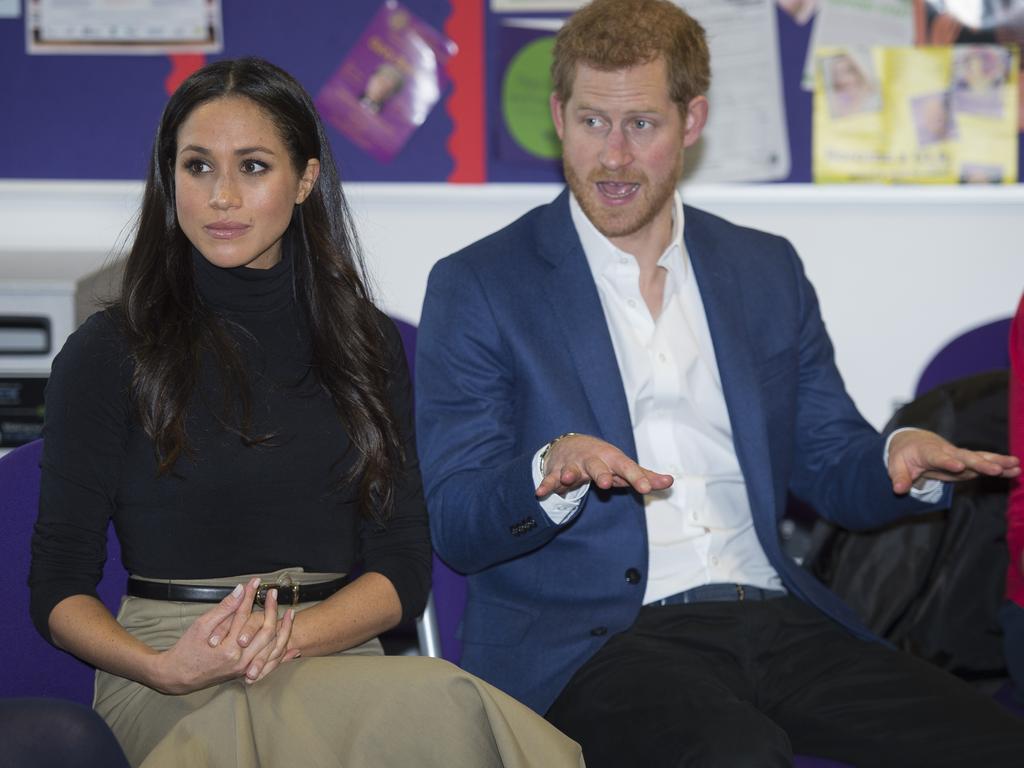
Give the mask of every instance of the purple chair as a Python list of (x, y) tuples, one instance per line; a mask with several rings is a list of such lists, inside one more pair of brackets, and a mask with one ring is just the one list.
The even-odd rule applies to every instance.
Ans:
[[(0, 459), (0, 575), (9, 592), (7, 607), (0, 615), (0, 643), (8, 656), (0, 682), (0, 697), (57, 697), (91, 705), (93, 690), (93, 669), (72, 656), (56, 649), (44, 641), (35, 630), (29, 617), (29, 593), (27, 584), (30, 556), (30, 542), (38, 506), (42, 439), (17, 448)], [(126, 583), (126, 574), (121, 564), (119, 544), (111, 529), (108, 538), (108, 557), (103, 579), (99, 586), (100, 597), (115, 614)]]
[(972, 329), (954, 338), (938, 351), (924, 369), (915, 389), (915, 396), (919, 396), (944, 383), (978, 373), (1009, 369), (1009, 355), (1008, 342), (1011, 318), (1005, 318)]

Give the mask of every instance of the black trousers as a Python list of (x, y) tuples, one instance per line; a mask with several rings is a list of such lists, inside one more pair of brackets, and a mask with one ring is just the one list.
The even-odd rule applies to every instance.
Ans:
[(956, 678), (923, 661), (879, 644), (858, 640), (830, 620), (793, 597), (757, 602), (720, 602), (643, 608), (632, 629), (611, 638), (574, 676), (547, 713), (547, 719), (581, 744), (588, 768), (766, 767), (791, 765), (793, 753), (834, 759), (858, 766), (967, 766), (971, 767), (1024, 766), (1024, 722)]

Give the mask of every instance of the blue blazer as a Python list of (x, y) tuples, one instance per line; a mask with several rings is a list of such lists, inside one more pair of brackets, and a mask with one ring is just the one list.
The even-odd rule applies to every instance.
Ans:
[[(418, 336), (416, 374), (418, 442), (435, 549), (446, 562), (468, 576), (468, 601), (462, 624), (463, 666), (543, 714), (578, 668), (613, 635), (630, 627), (640, 610), (646, 583), (648, 548), (642, 498), (629, 490), (590, 491), (579, 513), (564, 525), (553, 524), (535, 500), (530, 460), (542, 445), (567, 430), (595, 435), (636, 457), (626, 398), (597, 290), (570, 217), (567, 191), (553, 202), (530, 212), (506, 228), (439, 262), (431, 272)], [(782, 553), (777, 527), (790, 492), (812, 504), (819, 513), (850, 528), (870, 528), (931, 507), (893, 494), (883, 462), (883, 438), (863, 420), (844, 389), (812, 287), (791, 244), (779, 237), (735, 225), (689, 206), (685, 210), (685, 240), (708, 319), (739, 458), (760, 543), (788, 589), (859, 636), (872, 637), (846, 605)]]

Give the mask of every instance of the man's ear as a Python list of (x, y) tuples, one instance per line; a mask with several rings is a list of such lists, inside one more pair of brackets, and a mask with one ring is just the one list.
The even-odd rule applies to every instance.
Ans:
[(314, 186), (318, 178), (320, 170), (320, 163), (318, 159), (310, 158), (301, 176), (298, 187), (295, 203), (300, 205), (308, 197)]
[(551, 115), (554, 126), (559, 139), (563, 141), (564, 135), (564, 105), (555, 92), (552, 92), (549, 99)]
[(684, 130), (684, 147), (689, 147), (697, 142), (706, 123), (708, 115), (709, 103), (706, 97), (702, 95), (692, 98), (687, 107)]

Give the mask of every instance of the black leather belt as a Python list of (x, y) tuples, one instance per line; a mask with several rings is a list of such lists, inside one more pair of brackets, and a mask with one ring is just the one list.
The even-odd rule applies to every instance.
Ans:
[(787, 592), (783, 591), (738, 584), (722, 583), (724, 584), (711, 584), (699, 586), (650, 603), (651, 606), (660, 606), (712, 602), (753, 601), (767, 600), (786, 596)]
[[(127, 587), (127, 595), (148, 599), (181, 602), (212, 603), (220, 602), (232, 592), (235, 587), (223, 587), (162, 582), (138, 579), (129, 577)], [(261, 582), (256, 594), (255, 603), (263, 607), (269, 589), (278, 589), (278, 605), (292, 605), (323, 600), (331, 596), (347, 583), (347, 577), (341, 577), (330, 581), (302, 584), (283, 585), (272, 582)]]

